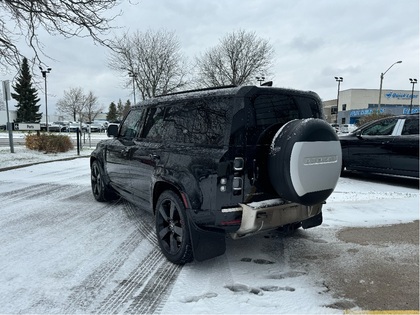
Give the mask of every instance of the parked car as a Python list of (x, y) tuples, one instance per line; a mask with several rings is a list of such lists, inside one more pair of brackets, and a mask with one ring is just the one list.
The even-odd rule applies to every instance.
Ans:
[(335, 123), (330, 123), (330, 125), (334, 128), (337, 133), (339, 132), (340, 128), (339, 124)]
[(104, 128), (104, 130), (106, 130), (109, 124), (110, 123), (106, 120), (102, 119), (96, 119), (92, 122), (96, 124), (101, 124)]
[(342, 124), (339, 128), (339, 132), (344, 133), (348, 133), (353, 131), (357, 129), (357, 126), (353, 124)]
[(48, 128), (50, 132), (59, 132), (66, 131), (67, 129), (67, 124), (65, 122), (59, 121), (58, 122), (54, 122), (51, 124), (49, 124), (49, 128)]
[(87, 130), (87, 125), (84, 123), (80, 124), (82, 123), (76, 122), (72, 122), (71, 124), (70, 122), (67, 128), (67, 131), (71, 132), (75, 132), (79, 129), (80, 131), (80, 128), (82, 132), (86, 132)]
[(88, 131), (93, 132), (102, 132), (106, 129), (105, 128), (102, 124), (98, 123), (94, 123), (94, 122), (92, 123), (87, 125), (88, 129)]
[(342, 147), (343, 171), (357, 171), (419, 177), (419, 113), (408, 115), (393, 116), (377, 120), (366, 124), (351, 133), (339, 137)]
[(120, 126), (110, 124), (107, 133), (115, 138), (100, 142), (90, 157), (92, 192), (97, 201), (105, 201), (119, 195), (141, 208), (150, 210), (155, 216), (156, 234), (161, 251), (172, 263), (183, 264), (194, 260), (200, 261), (224, 254), (226, 246), (226, 235), (239, 239), (259, 232), (278, 228), (291, 229), (316, 227), (322, 223), (322, 206), (335, 188), (341, 169), (341, 147), (335, 131), (324, 119), (321, 100), (316, 93), (270, 87), (242, 86), (191, 91), (154, 98), (132, 108)]

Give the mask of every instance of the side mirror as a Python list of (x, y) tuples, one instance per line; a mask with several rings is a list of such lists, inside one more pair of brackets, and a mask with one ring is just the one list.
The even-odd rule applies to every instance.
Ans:
[(119, 134), (118, 133), (119, 126), (115, 124), (112, 124), (108, 126), (107, 131), (107, 136), (110, 137), (115, 137)]
[(355, 137), (362, 138), (362, 131), (360, 130), (358, 130), (355, 135), (357, 136)]

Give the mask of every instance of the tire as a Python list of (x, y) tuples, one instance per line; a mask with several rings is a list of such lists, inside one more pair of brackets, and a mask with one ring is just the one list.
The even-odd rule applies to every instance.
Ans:
[(184, 205), (178, 195), (172, 191), (168, 190), (162, 193), (158, 199), (155, 210), (156, 224), (156, 231), (158, 242), (162, 252), (170, 262), (177, 264), (184, 264), (193, 261), (193, 253), (186, 213)]
[(287, 123), (279, 129), (272, 139), (268, 156), (267, 170), (269, 179), (272, 186), (279, 196), (290, 201), (309, 206), (321, 203), (327, 199), (334, 189), (340, 176), (341, 170), (341, 160), (342, 154), (339, 140), (333, 128), (326, 122), (320, 119), (306, 119), (304, 120), (294, 120)]
[(104, 174), (103, 170), (101, 166), (97, 160), (92, 162), (91, 171), (91, 182), (92, 192), (95, 199), (100, 202), (109, 201), (115, 199), (116, 195), (114, 191), (105, 184), (104, 179)]

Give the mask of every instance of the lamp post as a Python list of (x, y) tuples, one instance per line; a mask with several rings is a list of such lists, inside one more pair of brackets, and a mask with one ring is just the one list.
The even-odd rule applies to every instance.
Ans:
[(398, 63), (402, 63), (402, 61), (401, 60), (392, 64), (385, 72), (381, 73), (380, 78), (380, 85), (379, 94), (378, 109), (378, 113), (380, 113), (381, 101), (382, 89), (382, 85), (384, 76), (394, 65)]
[(342, 81), (343, 83), (343, 77), (335, 77), (335, 79), (338, 83), (337, 96), (337, 106), (336, 117), (336, 121), (334, 122), (338, 123), (338, 113), (339, 103), (339, 99), (340, 85)]
[(135, 90), (135, 78), (137, 77), (137, 73), (130, 71), (129, 72), (129, 77), (132, 77), (133, 79), (133, 97), (134, 101), (133, 105), (137, 104), (136, 103)]
[(40, 65), (39, 68), (41, 71), (42, 75), (44, 79), (45, 85), (45, 106), (46, 112), (45, 110), (46, 118), (46, 128), (47, 132), (49, 132), (48, 117), (47, 97), (47, 73), (51, 73), (49, 72), (53, 69), (49, 68), (48, 67), (45, 71)]
[(265, 79), (265, 77), (263, 76), (259, 77), (256, 77), (256, 79), (259, 83), (260, 87), (262, 84), (262, 83)]
[(417, 82), (417, 79), (413, 78), (415, 79), (409, 78), (410, 82), (412, 85), (412, 91), (411, 96), (410, 107), (409, 114), (413, 113), (412, 112), (413, 95), (414, 91), (414, 86)]

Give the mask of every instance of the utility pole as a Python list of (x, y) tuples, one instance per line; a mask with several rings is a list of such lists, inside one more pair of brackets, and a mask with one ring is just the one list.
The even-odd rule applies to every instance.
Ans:
[(10, 122), (9, 112), (8, 105), (8, 100), (10, 100), (10, 90), (9, 81), (7, 80), (2, 82), (3, 93), (6, 105), (7, 121), (7, 127), (9, 138), (9, 142), (11, 153), (14, 153), (13, 134), (12, 129), (12, 125)]

